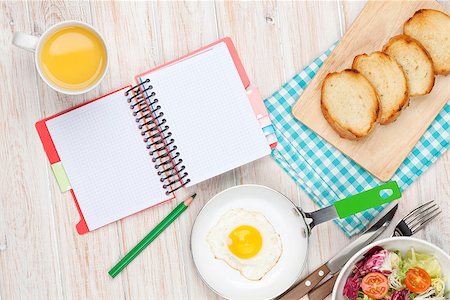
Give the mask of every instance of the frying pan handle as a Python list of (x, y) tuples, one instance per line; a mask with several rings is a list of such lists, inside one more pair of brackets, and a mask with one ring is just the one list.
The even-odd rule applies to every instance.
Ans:
[(398, 186), (396, 181), (391, 181), (360, 193), (346, 198), (341, 200), (334, 203), (334, 206), (339, 217), (342, 219), (355, 214), (366, 210), (372, 208), (388, 203), (401, 197), (401, 192)]
[(335, 202), (334, 204), (312, 212), (303, 212), (303, 216), (308, 219), (313, 219), (308, 225), (310, 230), (315, 226), (321, 223), (338, 218), (342, 219), (355, 214), (393, 201), (401, 197), (401, 192), (396, 182), (395, 181), (391, 181), (360, 193)]

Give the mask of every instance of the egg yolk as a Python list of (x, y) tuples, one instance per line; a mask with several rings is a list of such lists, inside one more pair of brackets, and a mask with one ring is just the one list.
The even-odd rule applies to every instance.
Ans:
[(259, 231), (255, 228), (251, 226), (247, 225), (243, 225), (234, 229), (229, 235), (228, 247), (231, 252), (236, 256), (242, 259), (247, 259), (253, 257), (261, 250), (262, 244), (262, 237)]

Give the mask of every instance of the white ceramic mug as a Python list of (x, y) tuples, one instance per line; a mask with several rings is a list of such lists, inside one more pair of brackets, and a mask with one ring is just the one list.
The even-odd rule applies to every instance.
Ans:
[[(108, 49), (107, 48), (104, 39), (98, 31), (90, 25), (86, 23), (78, 21), (64, 21), (54, 25), (48, 29), (39, 37), (19, 32), (14, 33), (12, 43), (16, 46), (29, 51), (34, 52), (36, 69), (37, 69), (40, 76), (45, 83), (58, 92), (71, 95), (75, 95), (85, 93), (95, 88), (103, 80), (109, 65)], [(42, 70), (41, 65), (39, 62), (39, 55), (44, 41), (56, 31), (62, 28), (71, 26), (77, 26), (86, 28), (97, 36), (103, 45), (106, 53), (106, 62), (102, 73), (99, 77), (96, 82), (84, 89), (78, 90), (68, 90), (56, 85), (48, 79), (47, 79)]]

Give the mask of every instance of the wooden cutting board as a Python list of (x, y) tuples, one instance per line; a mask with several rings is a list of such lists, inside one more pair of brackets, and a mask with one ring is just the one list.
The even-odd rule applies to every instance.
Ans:
[(343, 70), (351, 67), (354, 57), (359, 54), (380, 51), (385, 43), (393, 36), (402, 33), (403, 23), (411, 17), (415, 11), (424, 8), (430, 8), (446, 12), (443, 7), (434, 1), (369, 1), (368, 3), (308, 86), (294, 106), (292, 112), (296, 118), (376, 177), (383, 181), (389, 180), (450, 98), (450, 76), (436, 76), (435, 85), (431, 93), (425, 96), (411, 98), (409, 107), (404, 110), (396, 121), (388, 125), (382, 126), (378, 125), (368, 137), (357, 141), (353, 141), (341, 138), (330, 126), (323, 117), (320, 107), (321, 86), (325, 76), (329, 73)]

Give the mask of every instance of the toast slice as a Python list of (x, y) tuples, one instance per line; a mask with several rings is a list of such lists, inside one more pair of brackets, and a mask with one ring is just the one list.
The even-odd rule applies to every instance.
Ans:
[(402, 67), (407, 79), (409, 96), (418, 96), (428, 94), (433, 89), (435, 76), (432, 59), (429, 54), (421, 44), (416, 40), (406, 35), (399, 35), (390, 39), (388, 43), (383, 48), (383, 52), (387, 54), (395, 60)]
[(387, 124), (393, 122), (399, 115), (404, 107), (407, 106), (409, 98), (407, 80), (401, 67), (393, 58), (382, 52), (375, 52), (369, 55), (365, 54), (355, 56), (353, 63), (352, 68), (357, 70), (368, 79), (375, 89), (379, 96), (380, 104), (380, 124)]
[(370, 133), (373, 129), (378, 118), (379, 108), (379, 103), (377, 94), (374, 88), (369, 81), (356, 70), (348, 69), (341, 72), (337, 72), (328, 74), (323, 82), (321, 93), (321, 106), (322, 112), (326, 120), (341, 137), (353, 140), (362, 138)]
[(433, 61), (434, 70), (436, 74), (446, 75), (450, 74), (450, 17), (443, 12), (430, 9), (422, 9), (415, 12), (415, 13), (409, 20), (405, 22), (403, 30), (405, 34), (412, 37), (420, 42), (429, 53)]

